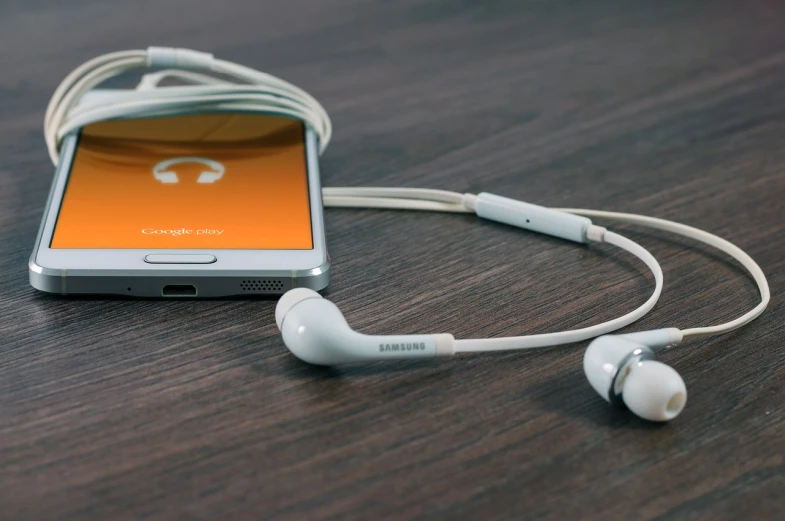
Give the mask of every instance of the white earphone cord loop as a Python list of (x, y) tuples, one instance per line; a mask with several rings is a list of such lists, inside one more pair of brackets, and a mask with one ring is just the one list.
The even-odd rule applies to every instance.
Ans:
[[(594, 210), (563, 208), (552, 209), (583, 216), (609, 219), (666, 231), (704, 243), (726, 253), (740, 263), (749, 273), (757, 285), (761, 300), (755, 307), (737, 319), (719, 325), (686, 329), (681, 331), (683, 338), (717, 335), (729, 332), (747, 324), (759, 316), (766, 308), (770, 300), (770, 291), (766, 277), (756, 262), (745, 252), (731, 243), (711, 233), (668, 220), (634, 214)], [(471, 213), (464, 205), (465, 195), (460, 193), (437, 190), (397, 188), (323, 188), (324, 204), (330, 207), (359, 207), (441, 211)], [(521, 347), (540, 347), (551, 343), (542, 344), (544, 335), (478, 340), (456, 340), (456, 348), (462, 352), (461, 344), (482, 350), (513, 349)], [(648, 252), (628, 239), (611, 232), (606, 232), (605, 241), (628, 251), (646, 263), (655, 275), (656, 282), (657, 272), (645, 258)], [(630, 315), (639, 311), (639, 309), (616, 320), (620, 323), (629, 320), (616, 328), (622, 327), (641, 317), (629, 319)], [(592, 328), (564, 332), (579, 336)], [(529, 346), (527, 340), (541, 338), (532, 341), (538, 345)], [(515, 347), (503, 347), (517, 343)], [(632, 250), (639, 247), (642, 251)]]
[(686, 237), (711, 246), (727, 254), (740, 263), (749, 273), (757, 285), (761, 300), (755, 307), (743, 315), (731, 321), (714, 326), (692, 328), (682, 330), (683, 337), (695, 337), (708, 336), (727, 333), (748, 324), (762, 314), (770, 300), (770, 289), (765, 275), (759, 265), (743, 250), (728, 241), (708, 232), (686, 225), (663, 219), (634, 214), (583, 209), (559, 208), (553, 209), (588, 217), (605, 218), (665, 231)]
[[(151, 48), (147, 50), (122, 51), (97, 57), (79, 66), (66, 77), (57, 88), (48, 105), (44, 121), (44, 133), (50, 157), (55, 165), (58, 160), (60, 143), (66, 134), (91, 123), (122, 117), (148, 117), (174, 114), (196, 109), (203, 111), (251, 111), (283, 115), (304, 121), (318, 135), (320, 153), (326, 149), (332, 136), (332, 125), (328, 114), (318, 101), (302, 89), (277, 77), (231, 62), (214, 58), (209, 54), (183, 49)], [(240, 81), (232, 82), (194, 72), (167, 70), (144, 76), (135, 91), (82, 105), (78, 105), (85, 94), (103, 81), (129, 70), (162, 64), (173, 65), (225, 75)], [(200, 85), (155, 88), (164, 77), (177, 77)]]
[[(109, 119), (162, 116), (192, 111), (221, 111), (244, 110), (287, 116), (304, 121), (318, 135), (320, 153), (326, 149), (332, 136), (332, 124), (326, 111), (318, 101), (302, 89), (274, 76), (231, 62), (215, 59), (212, 55), (188, 49), (152, 48), (145, 50), (120, 51), (97, 57), (79, 66), (66, 77), (56, 89), (47, 108), (44, 121), (44, 133), (51, 161), (57, 166), (60, 144), (64, 136), (88, 124)], [(647, 250), (632, 241), (610, 231), (604, 231), (604, 241), (623, 249), (636, 256), (650, 268), (655, 278), (655, 291), (643, 305), (628, 314), (605, 323), (571, 331), (506, 338), (456, 340), (456, 351), (481, 351), (540, 347), (580, 341), (604, 334), (634, 322), (653, 308), (662, 292), (663, 278), (659, 264)], [(752, 321), (764, 311), (770, 299), (768, 283), (761, 269), (749, 255), (731, 243), (708, 232), (667, 220), (633, 214), (577, 209), (555, 209), (583, 216), (605, 218), (659, 229), (687, 237), (714, 247), (730, 255), (745, 267), (757, 284), (761, 298), (760, 303), (741, 317), (720, 325), (687, 329), (681, 332), (683, 337), (716, 335), (734, 330)], [(324, 206), (402, 209), (470, 213), (472, 195), (439, 190), (404, 188), (323, 188)], [(100, 83), (125, 71), (150, 66), (178, 67), (144, 75), (135, 90), (106, 99), (80, 104), (84, 95)], [(158, 87), (159, 82), (168, 77), (174, 77), (195, 85), (172, 87)], [(194, 70), (223, 74), (240, 81), (233, 82), (200, 73)]]

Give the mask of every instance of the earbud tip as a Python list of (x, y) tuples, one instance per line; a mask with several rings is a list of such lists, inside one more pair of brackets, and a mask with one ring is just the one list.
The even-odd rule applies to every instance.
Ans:
[(304, 300), (316, 298), (323, 298), (320, 294), (313, 290), (306, 288), (295, 288), (283, 294), (276, 305), (275, 314), (276, 323), (280, 331), (284, 318), (290, 309), (300, 302)]
[(672, 420), (681, 413), (686, 403), (687, 396), (686, 387), (682, 378), (673, 368), (662, 363), (652, 360), (646, 360), (634, 366), (626, 377), (623, 384), (622, 397), (625, 404), (631, 411), (640, 417), (652, 421), (663, 422)]

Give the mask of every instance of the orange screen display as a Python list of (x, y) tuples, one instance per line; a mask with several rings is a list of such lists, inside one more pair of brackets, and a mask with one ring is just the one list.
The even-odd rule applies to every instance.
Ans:
[(285, 118), (256, 114), (200, 114), (184, 116), (102, 122), (86, 126), (81, 133), (50, 248), (147, 249), (313, 249), (303, 123)]

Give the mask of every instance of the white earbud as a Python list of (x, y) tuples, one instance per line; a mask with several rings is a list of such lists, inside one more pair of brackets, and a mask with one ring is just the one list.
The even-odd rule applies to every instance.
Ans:
[(285, 344), (294, 355), (304, 361), (315, 365), (334, 365), (354, 362), (412, 358), (432, 358), (438, 355), (454, 354), (452, 334), (374, 336), (361, 334), (352, 330), (338, 308), (315, 291), (304, 288), (296, 288), (285, 293), (278, 302), (275, 312), (275, 318)]
[[(674, 419), (683, 409), (686, 403), (687, 394), (685, 385), (680, 375), (672, 368), (660, 362), (656, 361), (651, 347), (663, 347), (679, 339), (678, 330), (666, 329), (628, 335), (599, 337), (590, 344), (585, 353), (584, 360), (584, 371), (592, 387), (604, 398), (612, 404), (625, 405), (634, 413), (643, 419), (662, 422)], [(651, 340), (644, 344), (643, 340)]]

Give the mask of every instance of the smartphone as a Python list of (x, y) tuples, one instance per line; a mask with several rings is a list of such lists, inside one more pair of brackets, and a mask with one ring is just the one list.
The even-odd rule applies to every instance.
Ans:
[(30, 284), (37, 289), (48, 293), (124, 295), (139, 297), (215, 297), (257, 294), (278, 295), (296, 286), (320, 290), (328, 285), (330, 264), (325, 241), (316, 135), (300, 121), (273, 115), (234, 112), (193, 114), (126, 120), (114, 120), (91, 124), (66, 138), (29, 266)]

